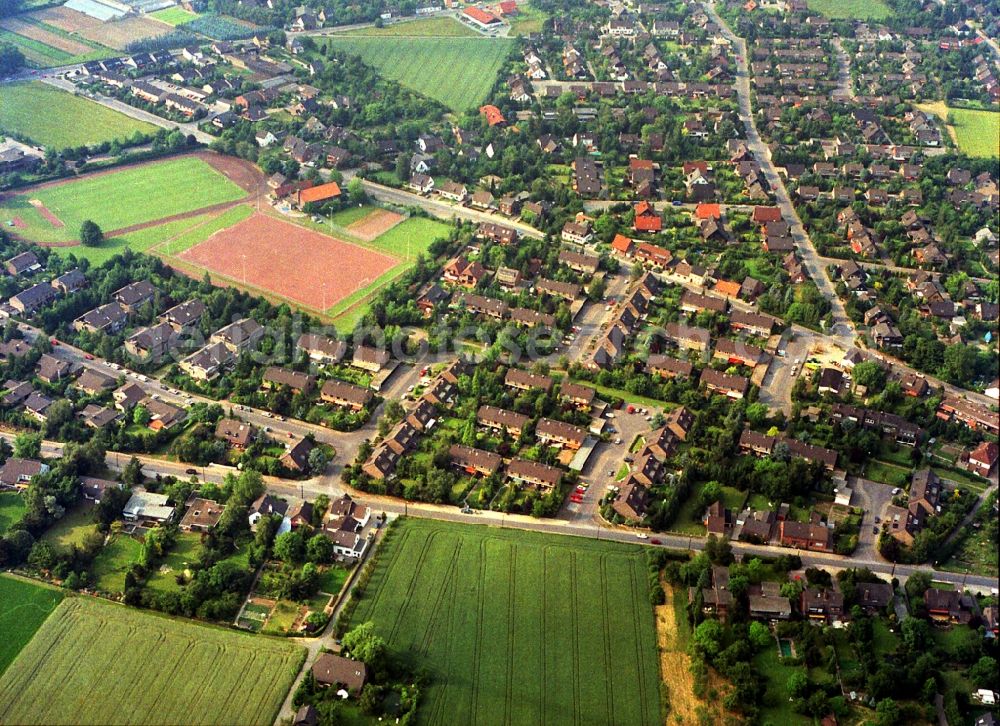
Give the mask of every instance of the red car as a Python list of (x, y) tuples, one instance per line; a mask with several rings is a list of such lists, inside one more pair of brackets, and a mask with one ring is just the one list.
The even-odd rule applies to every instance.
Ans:
[(56, 339), (54, 338), (50, 340), (51, 345), (56, 346), (60, 345), (60, 342)]
[(94, 360), (94, 356), (91, 354), (87, 353), (84, 357), (88, 360)]
[(661, 540), (657, 539), (658, 538), (654, 538), (650, 540), (651, 544), (655, 545), (659, 545), (662, 544)]

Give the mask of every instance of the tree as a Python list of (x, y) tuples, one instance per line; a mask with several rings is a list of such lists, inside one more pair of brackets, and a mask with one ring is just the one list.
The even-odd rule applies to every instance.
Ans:
[(95, 247), (100, 245), (104, 239), (104, 235), (102, 230), (96, 223), (88, 219), (83, 222), (80, 229), (80, 240), (83, 245), (90, 247)]
[(142, 405), (137, 405), (133, 412), (133, 421), (136, 425), (145, 426), (148, 424), (151, 419), (151, 415), (146, 407)]
[(773, 638), (769, 629), (763, 624), (758, 621), (754, 621), (750, 623), (748, 634), (749, 639), (756, 649), (760, 650), (773, 644)]
[(276, 537), (273, 548), (275, 556), (285, 562), (290, 563), (298, 562), (302, 561), (305, 550), (305, 542), (301, 531), (293, 530), (281, 534)]
[(374, 633), (374, 622), (368, 621), (347, 632), (342, 641), (344, 647), (354, 658), (362, 661), (371, 668), (377, 669), (383, 664), (386, 653), (386, 644), (383, 638)]
[(306, 544), (306, 556), (309, 561), (316, 563), (327, 563), (332, 561), (335, 554), (333, 544), (325, 534), (319, 533), (310, 538)]
[(787, 689), (791, 698), (801, 698), (805, 696), (809, 686), (809, 681), (807, 675), (802, 670), (797, 670), (788, 677), (787, 684)]
[(19, 458), (30, 459), (38, 459), (41, 455), (41, 450), (42, 438), (40, 434), (25, 433), (16, 435), (14, 446), (14, 455)]
[(922, 598), (923, 594), (931, 586), (931, 578), (930, 574), (924, 571), (917, 571), (908, 577), (905, 587), (906, 594), (912, 600)]
[(330, 460), (330, 458), (326, 450), (319, 445), (310, 450), (308, 457), (308, 469), (310, 473), (315, 475), (322, 474), (325, 470)]
[(693, 642), (696, 649), (708, 660), (709, 660), (720, 651), (723, 632), (722, 627), (718, 621), (714, 620), (706, 620), (698, 625), (694, 632)]
[(890, 698), (885, 698), (878, 703), (876, 707), (876, 716), (875, 723), (879, 726), (895, 726), (900, 720), (901, 714), (898, 706), (894, 700)]
[(130, 487), (134, 487), (141, 483), (143, 479), (142, 470), (142, 463), (134, 455), (122, 471), (122, 479), (123, 483)]
[(864, 386), (871, 392), (875, 392), (879, 391), (884, 387), (886, 380), (886, 374), (884, 369), (875, 361), (862, 361), (854, 366), (851, 374), (856, 384)]
[(362, 180), (358, 177), (354, 177), (349, 181), (347, 186), (348, 196), (351, 203), (356, 205), (360, 205), (364, 203), (367, 197), (363, 187)]

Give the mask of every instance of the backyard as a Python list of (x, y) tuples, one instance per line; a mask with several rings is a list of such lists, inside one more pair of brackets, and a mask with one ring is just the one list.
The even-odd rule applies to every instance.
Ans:
[(23, 495), (15, 492), (0, 492), (0, 535), (9, 530), (11, 526), (20, 520), (27, 508)]
[(660, 724), (657, 657), (653, 615), (649, 600), (645, 559), (640, 548), (619, 544), (419, 520), (402, 520), (385, 540), (378, 563), (352, 617), (352, 625), (371, 620), (394, 652), (413, 669), (428, 673), (430, 683), (421, 704), (421, 722), (446, 724), (484, 721), (518, 724), (594, 722), (624, 724)]

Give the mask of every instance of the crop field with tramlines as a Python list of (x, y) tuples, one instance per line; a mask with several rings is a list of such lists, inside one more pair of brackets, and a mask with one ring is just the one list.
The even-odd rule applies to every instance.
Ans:
[[(3, 636), (0, 640), (0, 675), (7, 668), (62, 599), (62, 593), (57, 589), (4, 575), (0, 575), (0, 632)], [(8, 723), (1, 718), (0, 722)]]
[(351, 625), (371, 620), (394, 652), (431, 680), (419, 710), (420, 723), (545, 724), (552, 726), (583, 723), (660, 724), (659, 675), (653, 614), (649, 599), (645, 560), (640, 547), (519, 531), (404, 519), (388, 534), (371, 577), (351, 617)]
[(480, 105), (486, 98), (506, 57), (512, 46), (512, 40), (497, 38), (422, 37), (378, 36), (360, 37), (336, 36), (327, 41), (338, 50), (357, 55), (387, 78), (397, 81), (404, 86), (440, 102), (452, 110), (461, 112)]
[(63, 601), (0, 679), (0, 723), (35, 724), (69, 723), (272, 724), (304, 657), (304, 650), (294, 644), (158, 616), (100, 600), (74, 597)]

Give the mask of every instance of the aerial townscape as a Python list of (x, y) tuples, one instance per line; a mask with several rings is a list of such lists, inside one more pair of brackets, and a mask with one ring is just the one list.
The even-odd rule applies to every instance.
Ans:
[(999, 496), (1000, 422), (1000, 0), (96, 0), (0, 0), (0, 725), (281, 726), (729, 726), (991, 726), (1000, 722)]

